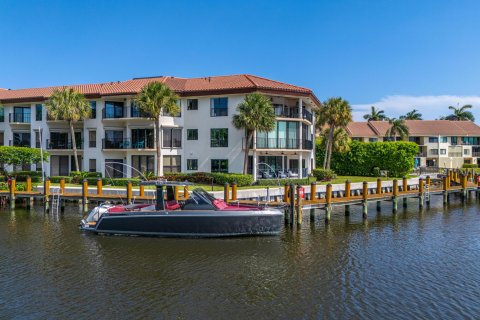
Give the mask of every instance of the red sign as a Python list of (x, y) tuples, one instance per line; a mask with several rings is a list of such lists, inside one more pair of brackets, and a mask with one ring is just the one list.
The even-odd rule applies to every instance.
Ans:
[(305, 197), (305, 190), (303, 187), (299, 189), (299, 194), (302, 199), (306, 198)]

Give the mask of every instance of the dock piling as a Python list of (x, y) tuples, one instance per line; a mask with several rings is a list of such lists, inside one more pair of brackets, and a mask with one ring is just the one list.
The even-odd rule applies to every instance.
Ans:
[(84, 213), (88, 212), (88, 182), (85, 178), (83, 181), (82, 188), (82, 209)]
[[(133, 194), (132, 182), (130, 181), (128, 181), (127, 184), (126, 189), (127, 187), (126, 193), (127, 191), (127, 202), (128, 204), (132, 204)], [(176, 191), (175, 193), (177, 196), (178, 198), (178, 194)]]
[(228, 203), (229, 199), (229, 183), (225, 183), (224, 186), (224, 201)]
[(103, 193), (103, 185), (102, 178), (99, 177), (97, 180), (96, 184), (97, 188), (97, 195), (102, 195)]
[(296, 208), (297, 212), (297, 223), (299, 226), (302, 222), (303, 217), (302, 212), (302, 202), (301, 191), (302, 187), (299, 183), (296, 188), (297, 198), (297, 204)]
[(15, 208), (15, 198), (16, 182), (15, 178), (11, 178), (10, 180), (9, 189), (10, 207), (11, 210), (14, 210)]
[(394, 213), (397, 212), (398, 208), (398, 181), (399, 180), (395, 179), (393, 181), (393, 204), (392, 209)]
[(326, 193), (325, 197), (326, 201), (326, 205), (325, 210), (326, 210), (325, 217), (325, 223), (329, 223), (331, 216), (332, 206), (331, 201), (332, 203), (332, 184), (328, 183), (326, 187)]
[(368, 216), (368, 182), (364, 181), (363, 183), (362, 198), (363, 196), (362, 207), (362, 211), (363, 219), (366, 219)]

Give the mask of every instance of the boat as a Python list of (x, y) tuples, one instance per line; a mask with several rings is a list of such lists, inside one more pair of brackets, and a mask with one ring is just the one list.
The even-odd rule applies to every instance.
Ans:
[(134, 204), (126, 205), (102, 204), (91, 210), (86, 218), (81, 221), (80, 229), (99, 234), (117, 234), (174, 237), (218, 237), (241, 236), (276, 235), (280, 232), (283, 219), (283, 212), (278, 209), (257, 205), (243, 205), (239, 203), (227, 203), (223, 200), (217, 199), (201, 188), (197, 188), (190, 192), (187, 199), (180, 201), (176, 201), (174, 195), (174, 188), (192, 185), (187, 182), (161, 181), (140, 182), (144, 185), (154, 185), (156, 189), (156, 200), (154, 204)]

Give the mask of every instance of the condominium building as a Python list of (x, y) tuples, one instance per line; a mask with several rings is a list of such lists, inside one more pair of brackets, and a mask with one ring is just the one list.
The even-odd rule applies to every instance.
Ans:
[[(455, 168), (461, 167), (464, 163), (473, 164), (480, 164), (480, 127), (471, 121), (426, 120), (405, 120), (406, 124), (409, 129), (409, 140), (418, 144), (420, 148), (420, 151), (415, 159), (415, 166)], [(368, 122), (352, 122), (348, 125), (347, 130), (352, 139), (365, 142), (390, 141), (394, 138), (385, 135), (390, 127), (389, 121), (372, 121)]]
[[(135, 95), (149, 82), (158, 81), (166, 84), (179, 95), (180, 112), (174, 115), (166, 114), (161, 119), (161, 136), (164, 172), (243, 172), (245, 137), (244, 131), (235, 129), (232, 124), (232, 116), (237, 112), (236, 108), (250, 92), (260, 92), (270, 98), (277, 117), (275, 129), (271, 132), (257, 132), (249, 156), (248, 170), (256, 177), (268, 169), (275, 174), (285, 172), (303, 177), (314, 168), (314, 118), (312, 109), (321, 105), (319, 101), (310, 89), (292, 85), (251, 75), (232, 75), (200, 78), (155, 77), (140, 78), (124, 81), (68, 86), (85, 95), (90, 102), (92, 113), (91, 118), (75, 124), (74, 132), (82, 170), (100, 172), (107, 177), (135, 177), (146, 171), (154, 172), (156, 167), (156, 146), (153, 121), (145, 116), (134, 103)], [(25, 146), (47, 149), (51, 157), (45, 167), (46, 175), (66, 175), (75, 170), (71, 133), (67, 122), (52, 119), (48, 114), (44, 104), (56, 87), (12, 90), (0, 90), (0, 145)], [(23, 169), (41, 170), (41, 165), (33, 165)]]

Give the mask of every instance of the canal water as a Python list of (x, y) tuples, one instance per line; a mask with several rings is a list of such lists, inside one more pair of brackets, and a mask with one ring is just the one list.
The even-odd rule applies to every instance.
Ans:
[(321, 212), (317, 213), (317, 221), (310, 223), (307, 213), (302, 227), (283, 231), (280, 236), (224, 239), (174, 239), (118, 236), (96, 236), (80, 232), (77, 227), (81, 217), (77, 207), (68, 207), (61, 217), (44, 213), (41, 206), (32, 210), (18, 209), (13, 212), (6, 210), (0, 211), (0, 319), (110, 319), (320, 319), (325, 318), (348, 319), (404, 319), (421, 318), (438, 319), (480, 318), (480, 201), (473, 198), (463, 205), (459, 198), (453, 198), (447, 208), (437, 199), (428, 207), (419, 212), (417, 200), (409, 200), (408, 209), (401, 208), (395, 216), (391, 212), (391, 206), (386, 202), (381, 213), (376, 212), (374, 203), (370, 204), (368, 220), (362, 221), (360, 207), (352, 208), (351, 218), (345, 218), (342, 211), (334, 211), (330, 225), (325, 226)]

